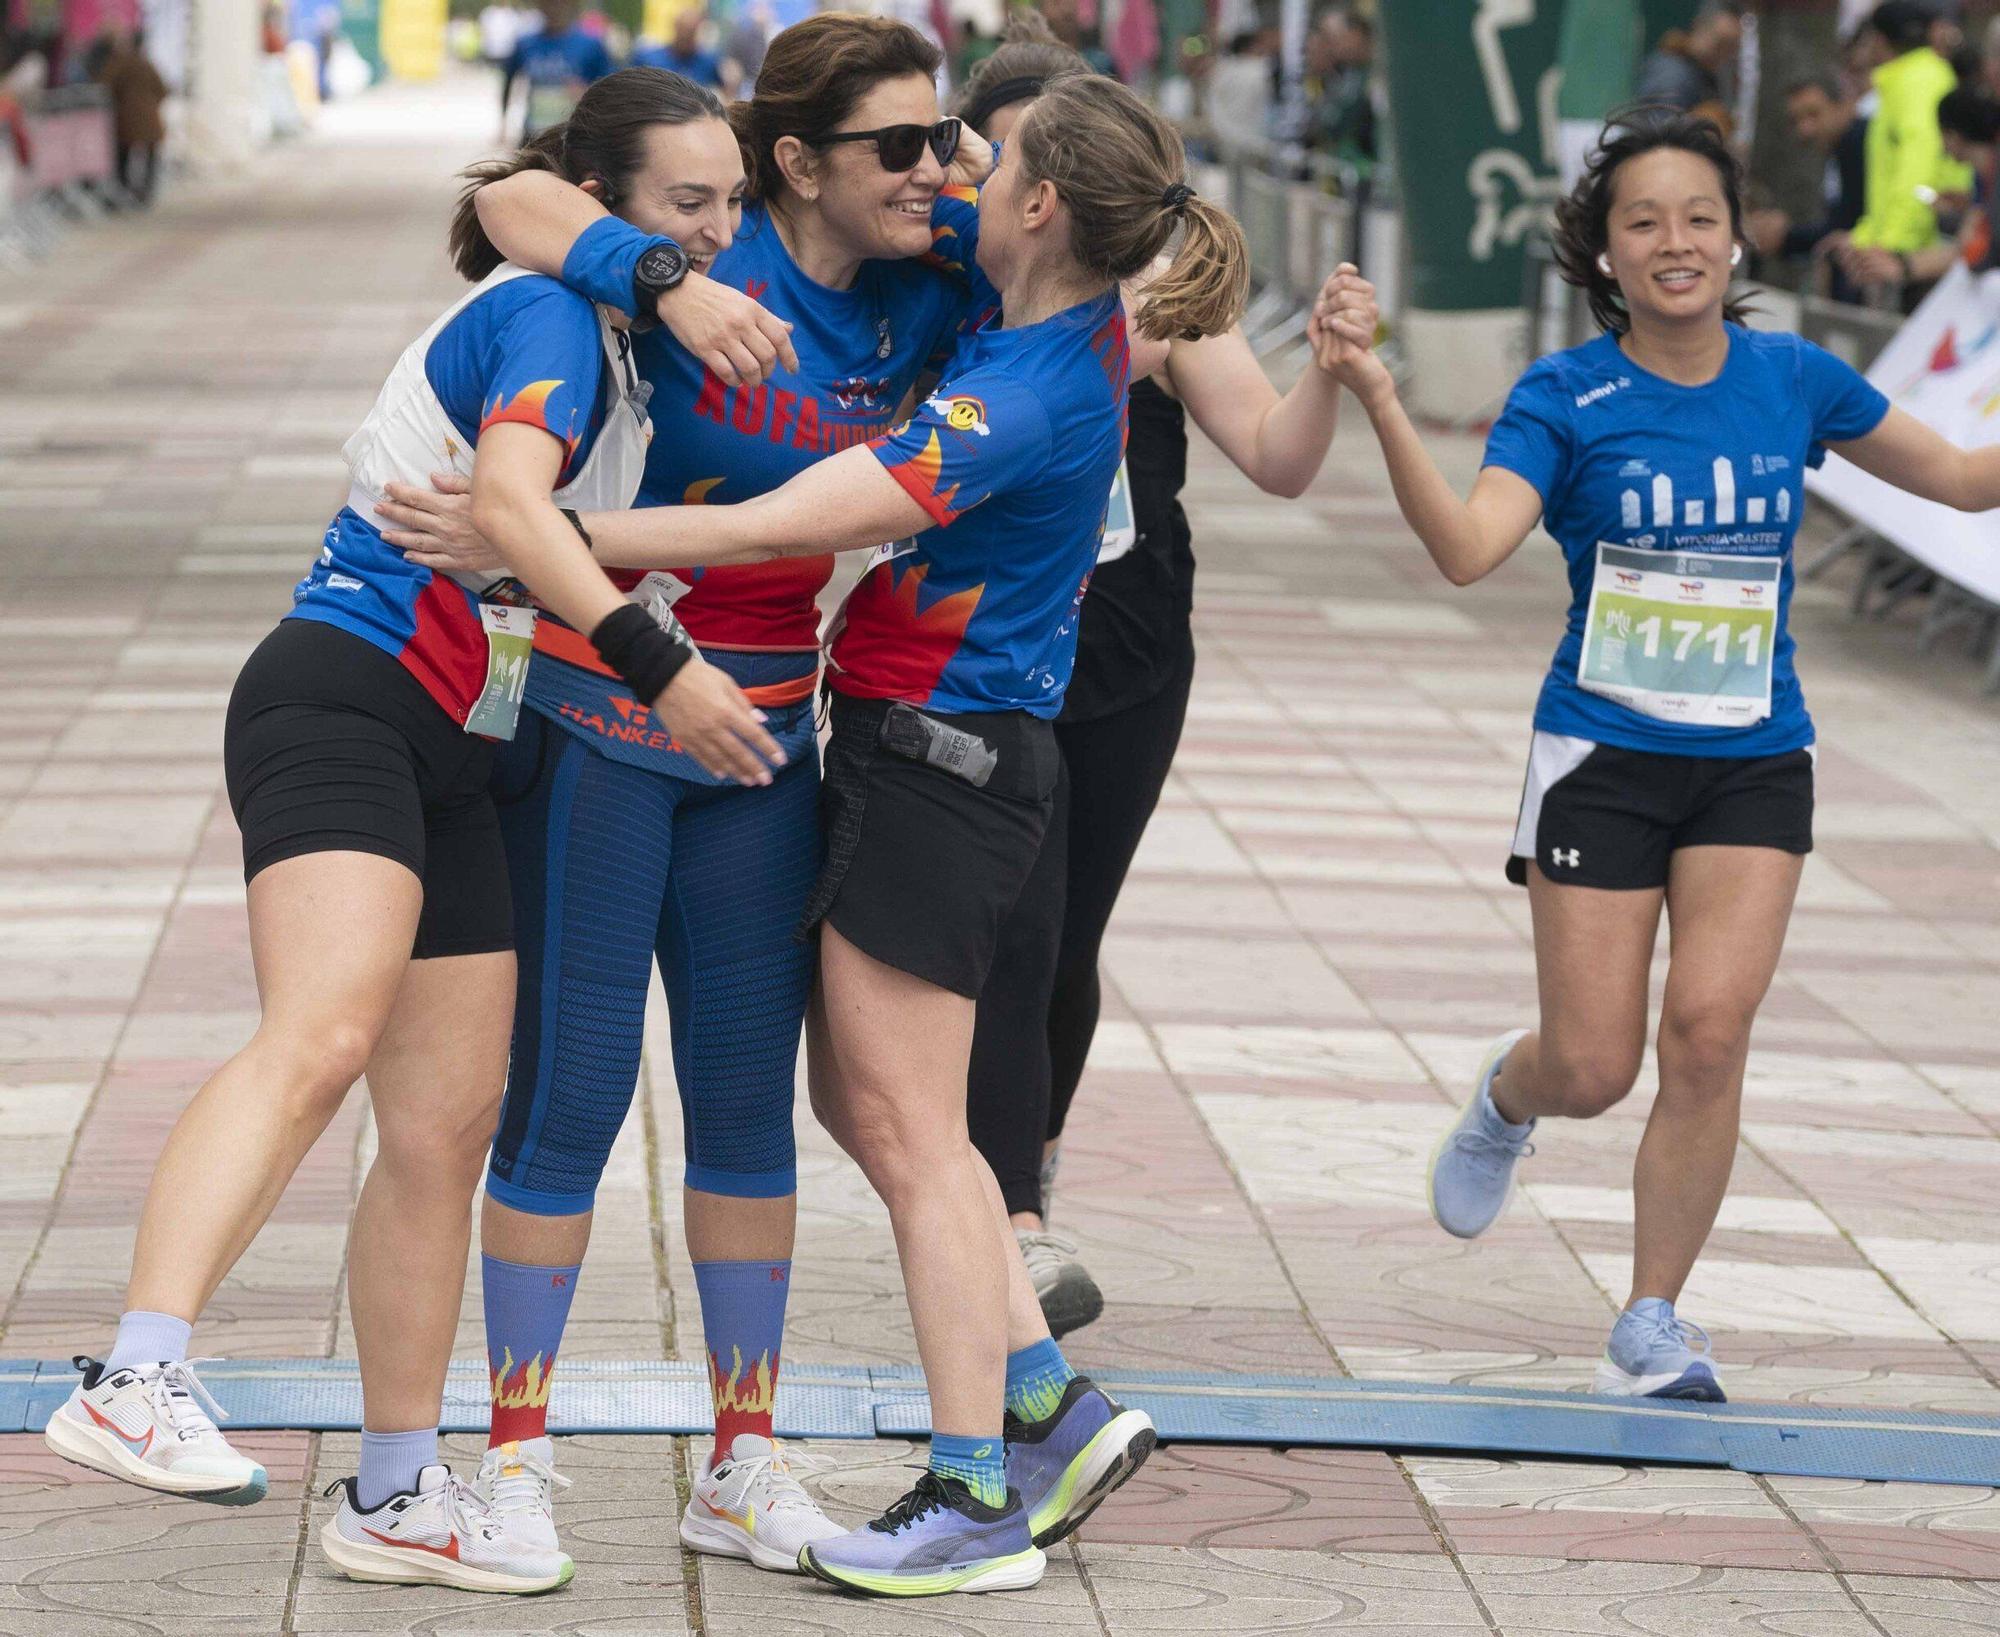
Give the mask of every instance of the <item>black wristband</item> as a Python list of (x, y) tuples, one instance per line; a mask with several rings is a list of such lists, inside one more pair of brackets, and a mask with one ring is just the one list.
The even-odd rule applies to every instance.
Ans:
[(594, 553), (594, 543), (581, 521), (578, 512), (569, 508), (559, 508), (562, 516), (568, 521), (588, 549)]
[(639, 701), (650, 706), (697, 653), (694, 643), (677, 624), (672, 631), (663, 629), (643, 608), (629, 602), (605, 617), (591, 634), (591, 640), (602, 660), (625, 681)]

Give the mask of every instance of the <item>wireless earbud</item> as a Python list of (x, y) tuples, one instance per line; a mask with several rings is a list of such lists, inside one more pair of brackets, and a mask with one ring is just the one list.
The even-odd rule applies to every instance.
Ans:
[(1601, 253), (1596, 261), (1596, 266), (1601, 273), (1608, 278), (1613, 276), (1613, 271), (1607, 255)]
[(1730, 261), (1730, 265), (1734, 267), (1740, 264), (1743, 252), (1740, 244), (1733, 246)]

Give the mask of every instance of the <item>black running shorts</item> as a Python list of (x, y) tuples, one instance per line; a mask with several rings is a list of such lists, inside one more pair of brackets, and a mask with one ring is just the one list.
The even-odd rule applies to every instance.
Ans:
[(1020, 712), (961, 714), (925, 713), (932, 721), (975, 738), (996, 758), (983, 788), (951, 771), (891, 750), (882, 742), (889, 702), (834, 696), (820, 797), (826, 857), (801, 924), (808, 933), (823, 919), (872, 958), (967, 998), (977, 998), (993, 962), (1002, 923), (1028, 880), (1052, 811), (1059, 758), (1052, 723)]
[(413, 949), (413, 959), (511, 950), (513, 929), (509, 879), (496, 811), (489, 790), (494, 742), (465, 732), (395, 659), (358, 636), (317, 620), (286, 619), (262, 642), (247, 661), (232, 692), (225, 729), (225, 768), (229, 797), (242, 837), (246, 882), (273, 863), (310, 853), (359, 850), (405, 864), (423, 883), (424, 900)]
[(1684, 756), (1637, 751), (1539, 731), (1535, 733), (1507, 877), (1525, 885), (1529, 858), (1551, 882), (1614, 889), (1658, 888), (1667, 884), (1670, 855), (1679, 848), (1710, 845), (1767, 847), (1799, 855), (1811, 852), (1815, 765), (1810, 748), (1752, 759)]

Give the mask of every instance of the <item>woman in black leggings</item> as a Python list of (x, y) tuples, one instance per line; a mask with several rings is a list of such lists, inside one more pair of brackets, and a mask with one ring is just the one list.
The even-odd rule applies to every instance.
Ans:
[[(1058, 1337), (1097, 1318), (1103, 1298), (1066, 1237), (1048, 1232), (1045, 1219), (1059, 1143), (1100, 1015), (1099, 948), (1130, 863), (1163, 788), (1184, 723), (1195, 663), (1191, 616), (1195, 564), (1188, 522), (1178, 499), (1186, 474), (1187, 414), (1261, 490), (1295, 498), (1314, 481), (1335, 430), (1340, 389), (1318, 359), (1332, 354), (1315, 330), (1315, 362), (1282, 398), (1264, 375), (1239, 327), (1207, 340), (1133, 345), (1126, 460), (1082, 613), (1075, 669), (1055, 735), (1063, 758), (1052, 817), (1036, 865), (1003, 931), (997, 957), (979, 1000), (969, 1080), (971, 1139), (995, 1172), (1051, 1331)], [(959, 111), (968, 124), (999, 141), (1048, 80), (1088, 68), (1031, 26), (1015, 30), (969, 81)], [(1367, 286), (1345, 264), (1327, 280), (1327, 291)]]

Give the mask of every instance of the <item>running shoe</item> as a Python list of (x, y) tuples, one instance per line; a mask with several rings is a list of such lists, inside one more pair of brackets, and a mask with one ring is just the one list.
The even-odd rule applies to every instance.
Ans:
[(806, 1573), (841, 1588), (874, 1595), (907, 1597), (1023, 1589), (1039, 1584), (1044, 1571), (1045, 1554), (1031, 1541), (1026, 1512), (1018, 1495), (1010, 1490), (1004, 1507), (991, 1507), (975, 1499), (960, 1480), (925, 1472), (910, 1491), (880, 1517), (848, 1533), (802, 1547), (798, 1565)]
[(1098, 1285), (1077, 1259), (1078, 1247), (1074, 1240), (1052, 1231), (1017, 1228), (1015, 1234), (1044, 1316), (1053, 1336), (1059, 1338), (1094, 1321), (1103, 1312), (1104, 1300)]
[(474, 1494), (494, 1512), (518, 1541), (552, 1553), (561, 1550), (553, 1518), (553, 1497), (556, 1487), (568, 1488), (571, 1481), (555, 1471), (553, 1440), (545, 1435), (528, 1440), (505, 1443), (487, 1450), (472, 1484)]
[(795, 1476), (794, 1468), (808, 1470), (807, 1459), (788, 1455), (776, 1441), (748, 1433), (736, 1435), (727, 1456), (696, 1477), (680, 1525), (680, 1541), (697, 1552), (747, 1559), (759, 1568), (784, 1573), (800, 1573), (800, 1554), (804, 1547), (844, 1535), (847, 1531), (826, 1517)]
[(1070, 1380), (1057, 1410), (1043, 1421), (1028, 1424), (1008, 1412), (1005, 1421), (1007, 1479), (1027, 1510), (1033, 1543), (1044, 1548), (1070, 1535), (1114, 1491), (1137, 1471), (1156, 1446), (1156, 1431), (1144, 1411), (1124, 1409), (1084, 1376)]
[(405, 1584), (437, 1584), (478, 1592), (532, 1594), (554, 1590), (569, 1582), (575, 1569), (569, 1556), (520, 1539), (505, 1520), (439, 1463), (423, 1468), (415, 1490), (389, 1497), (372, 1510), (360, 1509), (352, 1477), (327, 1486), (326, 1494), (341, 1490), (340, 1507), (319, 1534), (321, 1549), (330, 1562), (351, 1580)]
[(101, 1362), (80, 1355), (72, 1361), (82, 1373), (82, 1381), (48, 1420), (43, 1436), (48, 1447), (67, 1460), (151, 1490), (224, 1505), (249, 1505), (263, 1498), (269, 1486), (264, 1467), (232, 1449), (215, 1422), (228, 1417), (197, 1379), (191, 1361), (170, 1361), (109, 1371)]
[(1534, 1151), (1529, 1138), (1536, 1124), (1532, 1119), (1517, 1126), (1506, 1121), (1491, 1103), (1491, 1082), (1509, 1051), (1529, 1031), (1517, 1030), (1500, 1038), (1488, 1049), (1479, 1071), (1474, 1095), (1457, 1120), (1443, 1135), (1433, 1153), (1428, 1174), (1429, 1201), (1435, 1220), (1449, 1233), (1464, 1240), (1479, 1236), (1500, 1216), (1511, 1195), (1517, 1163)]
[(1678, 1318), (1671, 1302), (1647, 1297), (1623, 1313), (1615, 1325), (1596, 1375), (1594, 1391), (1602, 1395), (1647, 1397), (1720, 1403), (1726, 1400), (1711, 1359), (1709, 1337), (1699, 1326)]

